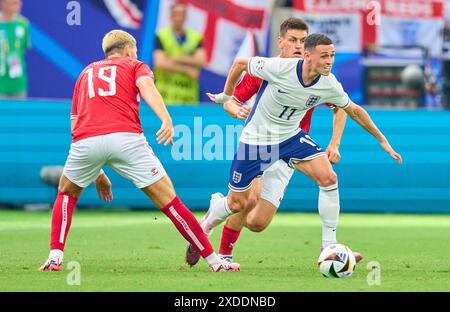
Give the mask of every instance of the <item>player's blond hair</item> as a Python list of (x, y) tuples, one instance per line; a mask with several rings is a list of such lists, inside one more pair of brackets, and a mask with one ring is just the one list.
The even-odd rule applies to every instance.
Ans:
[(106, 34), (103, 38), (102, 43), (102, 48), (104, 53), (106, 57), (114, 53), (122, 53), (125, 46), (136, 46), (136, 39), (132, 35), (125, 31), (121, 30), (112, 30)]

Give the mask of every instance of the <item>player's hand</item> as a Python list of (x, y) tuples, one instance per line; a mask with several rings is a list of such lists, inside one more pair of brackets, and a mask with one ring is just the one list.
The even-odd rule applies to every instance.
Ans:
[(169, 118), (169, 120), (164, 120), (162, 123), (161, 127), (156, 134), (158, 144), (160, 144), (164, 142), (164, 146), (166, 146), (170, 143), (173, 144), (174, 129), (173, 126), (172, 122)]
[(329, 145), (326, 150), (326, 154), (329, 160), (332, 164), (336, 164), (340, 161), (341, 157), (340, 155), (338, 146), (335, 144), (329, 144)]
[(248, 116), (251, 110), (251, 109), (249, 105), (243, 105), (241, 106), (240, 106), (236, 116), (237, 119), (246, 120)]
[(109, 179), (106, 175), (105, 173), (101, 173), (97, 178), (95, 181), (95, 184), (99, 198), (105, 200), (103, 201), (108, 202), (112, 201), (113, 197), (112, 190), (112, 185)]
[(248, 116), (251, 110), (249, 106), (247, 105), (240, 105), (236, 102), (232, 100), (231, 101), (227, 101), (223, 106), (224, 109), (231, 117), (236, 118), (241, 120), (245, 120)]
[(380, 142), (381, 145), (384, 150), (394, 159), (395, 159), (398, 164), (402, 164), (402, 159), (401, 155), (396, 152), (395, 151), (390, 145), (388, 141), (387, 140), (383, 140), (385, 141)]
[(229, 101), (232, 97), (233, 96), (227, 95), (226, 94), (222, 92), (218, 94), (206, 93), (206, 94), (210, 99), (213, 102), (219, 104), (223, 104)]

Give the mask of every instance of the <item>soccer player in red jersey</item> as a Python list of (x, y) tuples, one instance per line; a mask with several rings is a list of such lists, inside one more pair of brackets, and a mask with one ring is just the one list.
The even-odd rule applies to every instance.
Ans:
[(112, 201), (111, 182), (101, 169), (106, 163), (122, 176), (132, 181), (135, 186), (143, 191), (158, 208), (169, 217), (177, 229), (190, 244), (194, 246), (214, 272), (226, 272), (239, 270), (239, 264), (230, 264), (218, 257), (196, 219), (177, 196), (171, 181), (143, 134), (138, 112), (140, 95), (163, 123), (157, 134), (157, 143), (166, 145), (172, 142), (174, 131), (171, 118), (160, 95), (153, 82), (153, 73), (146, 64), (137, 60), (136, 40), (128, 33), (120, 30), (113, 30), (105, 35), (102, 46), (106, 59), (92, 63), (83, 70), (76, 83), (72, 102), (71, 125), (73, 138), (70, 150), (58, 188), (58, 193), (53, 207), (49, 258), (38, 270), (62, 270), (63, 252), (70, 227), (74, 208), (81, 193), (91, 182), (95, 181), (100, 197), (107, 201)]
[[(232, 215), (228, 217), (223, 228), (219, 252), (219, 256), (231, 262), (233, 249), (239, 237), (243, 226), (254, 232), (261, 232), (269, 225), (281, 202), (286, 188), (294, 172), (285, 162), (279, 160), (262, 174), (262, 178), (256, 178), (251, 187), (251, 191), (246, 210)], [(251, 99), (259, 90), (263, 80), (246, 73), (236, 87), (231, 99), (225, 99), (222, 94), (208, 94), (213, 101), (219, 103), (224, 103), (224, 109), (232, 117), (244, 120), (248, 117), (251, 108), (243, 103)], [(278, 39), (278, 45), (281, 51), (280, 58), (302, 58), (305, 40), (308, 34), (308, 26), (303, 20), (296, 18), (289, 18), (280, 25), (280, 35)], [(326, 153), (331, 163), (338, 163), (340, 159), (339, 147), (346, 121), (346, 113), (341, 109), (337, 108), (330, 104), (325, 104), (333, 110), (333, 135), (327, 148)], [(323, 224), (323, 245), (332, 243), (333, 235), (327, 235), (328, 229), (336, 227), (339, 212), (319, 211)], [(186, 254), (186, 260), (188, 264), (195, 265), (201, 256), (189, 245)], [(310, 129), (313, 107), (306, 114), (300, 123), (300, 127), (308, 134)], [(211, 198), (211, 204), (224, 196), (219, 193), (214, 193)], [(358, 262), (362, 260), (362, 255), (354, 251), (355, 257)]]

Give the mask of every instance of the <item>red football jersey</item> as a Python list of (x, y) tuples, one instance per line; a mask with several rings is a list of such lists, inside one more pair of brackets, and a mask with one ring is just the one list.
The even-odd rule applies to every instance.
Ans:
[(92, 63), (85, 68), (79, 76), (75, 86), (72, 104), (71, 119), (77, 119), (76, 125), (72, 132), (73, 142), (89, 137), (118, 132), (122, 132), (143, 133), (139, 116), (139, 105), (140, 99), (137, 81), (143, 77), (149, 77), (153, 80), (153, 74), (149, 67), (145, 63), (126, 57), (112, 57), (104, 60)]
[[(235, 88), (233, 95), (234, 99), (241, 103), (248, 101), (251, 97), (257, 93), (261, 85), (263, 80), (257, 77), (252, 76), (246, 73)], [(307, 111), (300, 123), (300, 128), (304, 130), (307, 133), (309, 133), (311, 124), (312, 114), (315, 108), (315, 106)], [(332, 108), (334, 106), (327, 104), (328, 107)]]

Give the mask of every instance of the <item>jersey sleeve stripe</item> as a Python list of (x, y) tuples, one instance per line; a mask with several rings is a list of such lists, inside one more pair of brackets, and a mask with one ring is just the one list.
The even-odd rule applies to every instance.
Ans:
[(253, 76), (251, 69), (251, 63), (253, 59), (253, 57), (252, 57), (250, 58), (249, 58), (247, 66), (247, 71), (251, 77), (252, 76)]
[(78, 119), (78, 115), (71, 115), (70, 118), (71, 120), (76, 119)]

